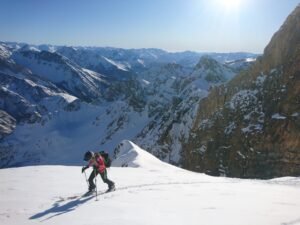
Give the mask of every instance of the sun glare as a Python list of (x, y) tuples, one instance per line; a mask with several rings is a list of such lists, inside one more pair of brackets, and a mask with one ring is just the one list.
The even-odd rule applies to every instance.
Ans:
[(242, 0), (220, 0), (220, 1), (223, 6), (225, 10), (237, 10), (239, 8), (241, 1)]

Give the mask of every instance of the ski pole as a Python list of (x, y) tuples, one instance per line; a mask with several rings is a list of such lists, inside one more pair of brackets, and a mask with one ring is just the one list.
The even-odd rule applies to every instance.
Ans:
[(97, 176), (95, 168), (94, 171), (95, 179), (96, 193), (96, 201), (98, 201), (97, 195), (98, 197), (97, 184)]

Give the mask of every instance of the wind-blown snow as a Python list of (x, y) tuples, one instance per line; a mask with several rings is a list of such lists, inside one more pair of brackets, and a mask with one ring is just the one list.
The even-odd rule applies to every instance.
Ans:
[(126, 225), (146, 224), (161, 225), (171, 224), (176, 225), (186, 224), (191, 225), (207, 224), (212, 225), (276, 225), (291, 224), (295, 225), (300, 223), (300, 178), (287, 177), (265, 181), (236, 179), (216, 177), (191, 172), (174, 167), (167, 168), (164, 164), (152, 158), (141, 149), (132, 143), (126, 141), (120, 152), (126, 154), (132, 151), (138, 156), (134, 158), (140, 166), (136, 168), (124, 167), (112, 167), (108, 172), (108, 176), (116, 183), (117, 191), (103, 194), (107, 187), (98, 176), (97, 182), (99, 193), (97, 202), (94, 197), (78, 197), (88, 188), (80, 167), (52, 166), (36, 166), (4, 169), (0, 169), (0, 216), (1, 224), (10, 225), (20, 224), (25, 225), (32, 224), (57, 225), (64, 224), (81, 225), (92, 224), (113, 225), (119, 224)]

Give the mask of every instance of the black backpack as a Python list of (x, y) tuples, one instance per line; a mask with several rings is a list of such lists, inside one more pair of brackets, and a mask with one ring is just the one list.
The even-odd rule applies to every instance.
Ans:
[(105, 165), (108, 169), (111, 165), (111, 160), (108, 153), (104, 151), (102, 151), (98, 153), (104, 158), (104, 160)]

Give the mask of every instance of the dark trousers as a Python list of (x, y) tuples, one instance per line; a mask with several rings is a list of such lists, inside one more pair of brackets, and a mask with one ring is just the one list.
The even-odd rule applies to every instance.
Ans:
[(107, 184), (109, 188), (113, 187), (114, 186), (114, 182), (108, 179), (107, 176), (107, 170), (105, 169), (103, 173), (99, 173), (100, 172), (96, 169), (93, 169), (93, 171), (90, 175), (88, 180), (89, 182), (89, 190), (91, 190), (95, 189), (96, 186), (94, 182), (94, 178), (99, 174), (100, 174), (101, 178), (102, 178), (103, 182)]

